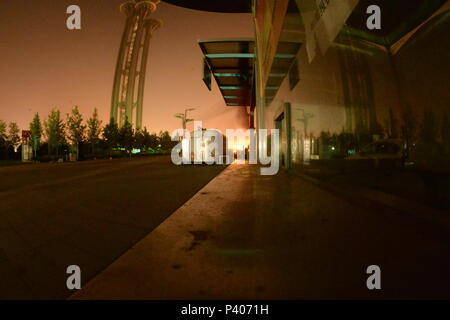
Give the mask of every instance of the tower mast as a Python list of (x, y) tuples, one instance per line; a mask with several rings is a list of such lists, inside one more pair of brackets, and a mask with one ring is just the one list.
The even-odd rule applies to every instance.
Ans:
[(152, 0), (148, 1), (138, 0), (131, 0), (124, 3), (120, 6), (120, 11), (126, 15), (126, 22), (122, 38), (117, 61), (113, 87), (110, 117), (120, 126), (124, 124), (126, 118), (137, 129), (142, 128), (143, 100), (147, 62), (150, 42), (153, 33), (162, 25), (162, 21), (151, 18), (151, 14), (155, 11), (160, 0)]

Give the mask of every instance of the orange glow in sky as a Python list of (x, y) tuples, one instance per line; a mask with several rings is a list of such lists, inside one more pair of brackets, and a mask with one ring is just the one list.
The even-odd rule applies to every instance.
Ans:
[[(114, 71), (125, 19), (118, 9), (123, 0), (77, 0), (76, 4), (81, 7), (83, 29), (70, 31), (66, 27), (66, 9), (74, 1), (28, 0), (0, 1), (0, 63), (1, 77), (0, 94), (2, 98), (0, 110), (0, 120), (17, 121), (21, 129), (27, 129), (34, 113), (39, 112), (44, 119), (52, 107), (58, 107), (64, 116), (74, 105), (78, 105), (85, 118), (89, 117), (96, 106), (105, 124), (109, 117)], [(205, 127), (220, 129), (246, 127), (248, 122), (244, 107), (226, 107), (215, 82), (211, 93), (202, 82), (202, 53), (197, 43), (198, 39), (253, 37), (253, 26), (250, 14), (230, 14), (210, 13), (181, 8), (161, 2), (154, 16), (164, 21), (164, 26), (154, 34), (149, 55), (144, 104), (143, 124), (151, 131), (170, 130), (181, 127), (180, 120), (173, 116), (188, 107), (197, 108), (188, 115), (196, 120), (202, 120)]]

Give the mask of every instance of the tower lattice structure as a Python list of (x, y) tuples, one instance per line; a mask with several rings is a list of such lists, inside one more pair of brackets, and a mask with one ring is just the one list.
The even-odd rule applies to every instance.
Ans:
[(126, 17), (126, 22), (122, 38), (116, 66), (113, 88), (110, 117), (120, 126), (124, 124), (126, 119), (137, 129), (142, 128), (143, 101), (148, 54), (152, 33), (159, 28), (163, 24), (160, 20), (151, 18), (151, 14), (155, 11), (160, 0), (142, 1), (144, 0), (132, 0), (124, 3), (120, 6), (120, 10)]

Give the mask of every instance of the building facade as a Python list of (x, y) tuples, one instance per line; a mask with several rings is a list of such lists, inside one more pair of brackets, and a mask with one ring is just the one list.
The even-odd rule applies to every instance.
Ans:
[[(222, 12), (252, 12), (256, 32), (252, 50), (232, 51), (234, 64), (227, 65), (225, 45), (210, 50), (204, 46), (212, 44), (205, 40), (202, 49), (217, 83), (224, 88), (231, 83), (239, 91), (223, 92), (225, 104), (249, 108), (249, 127), (271, 129), (280, 128), (281, 144), (281, 162), (287, 169), (302, 169), (314, 161), (348, 159), (375, 141), (400, 140), (406, 157), (415, 164), (436, 168), (450, 165), (450, 92), (448, 86), (450, 43), (450, 0), (444, 0), (254, 0), (222, 2), (166, 0), (171, 3), (195, 9)], [(223, 66), (232, 67), (234, 78), (225, 78)], [(221, 61), (207, 57), (221, 52)], [(251, 77), (243, 77), (252, 65)], [(240, 63), (241, 58), (247, 59), (250, 63)], [(267, 141), (258, 141), (260, 148)], [(231, 97), (239, 99), (231, 102)]]
[[(286, 168), (301, 168), (316, 159), (344, 159), (361, 150), (365, 145), (380, 139), (399, 138), (408, 143), (409, 157), (417, 162), (426, 162), (431, 156), (440, 158), (444, 163), (448, 154), (448, 121), (450, 102), (449, 90), (445, 84), (449, 73), (448, 57), (450, 48), (447, 34), (450, 30), (449, 1), (413, 1), (403, 7), (402, 18), (398, 18), (403, 3), (396, 5), (383, 1), (377, 1), (381, 10), (381, 29), (370, 30), (366, 23), (372, 15), (366, 12), (373, 2), (348, 0), (339, 1), (255, 0), (253, 4), (256, 39), (256, 119), (258, 128), (278, 128), (281, 132), (281, 158)], [(277, 56), (286, 54), (286, 48), (297, 43), (299, 48), (287, 66)], [(435, 130), (430, 129), (427, 137), (426, 126), (435, 126)], [(277, 78), (276, 74), (282, 74), (283, 78)]]

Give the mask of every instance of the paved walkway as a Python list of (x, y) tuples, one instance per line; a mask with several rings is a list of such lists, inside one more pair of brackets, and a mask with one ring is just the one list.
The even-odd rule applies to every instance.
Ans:
[[(260, 176), (258, 166), (231, 165), (147, 236), (71, 297), (77, 299), (251, 299), (269, 298), (273, 299), (360, 298), (450, 298), (450, 243), (448, 235), (409, 217), (387, 210), (372, 210), (362, 209), (339, 198), (300, 178), (281, 173), (276, 176)], [(380, 265), (382, 273), (382, 291), (369, 291), (366, 287), (366, 268), (372, 264)]]

